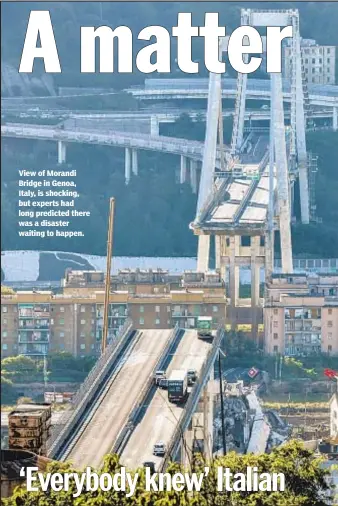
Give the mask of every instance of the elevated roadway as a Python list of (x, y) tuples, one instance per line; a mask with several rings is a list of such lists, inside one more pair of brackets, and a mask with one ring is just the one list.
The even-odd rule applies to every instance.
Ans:
[(145, 383), (152, 374), (158, 360), (165, 348), (172, 333), (172, 329), (166, 330), (146, 330), (142, 332), (137, 342), (128, 355), (124, 359), (119, 370), (114, 374), (100, 398), (96, 400), (96, 405), (83, 424), (78, 436), (67, 451), (61, 456), (61, 460), (71, 460), (77, 468), (83, 468), (87, 466), (93, 466), (99, 468), (105, 455), (109, 454), (123, 426), (126, 422), (130, 413), (134, 407)]
[[(126, 446), (121, 454), (121, 462), (126, 466), (130, 468), (135, 468), (141, 466), (146, 461), (153, 461), (157, 470), (161, 468), (163, 461), (163, 457), (155, 457), (153, 454), (153, 447), (156, 442), (163, 441), (168, 445), (175, 431), (178, 422), (184, 412), (185, 406), (169, 403), (167, 391), (157, 388), (155, 393), (149, 405), (145, 407), (146, 411), (143, 417), (136, 426)], [(197, 339), (197, 330), (186, 330), (174, 355), (167, 369), (167, 377), (175, 369), (187, 370), (190, 369), (195, 369), (199, 375), (213, 344)]]
[[(25, 118), (29, 117), (38, 119), (57, 118), (66, 118), (92, 120), (100, 120), (105, 119), (112, 120), (141, 120), (150, 121), (153, 117), (160, 123), (173, 123), (183, 114), (187, 114), (193, 120), (206, 120), (206, 113), (205, 109), (166, 108), (156, 109), (151, 108), (132, 111), (122, 111), (110, 112), (109, 110), (105, 111), (81, 110), (42, 108), (38, 111), (30, 111), (27, 104), (22, 104), (21, 107), (15, 106), (5, 106), (1, 109), (3, 118), (6, 114), (17, 115), (18, 117)], [(262, 121), (270, 120), (270, 109), (252, 109), (245, 111), (245, 120)], [(318, 108), (311, 111), (310, 118), (327, 119), (332, 118), (332, 109), (329, 108), (323, 109)], [(223, 117), (234, 117), (234, 109), (223, 109), (222, 113)], [(290, 119), (290, 112), (286, 111), (285, 117)]]
[[(54, 141), (62, 141), (68, 143), (82, 143), (148, 150), (185, 156), (194, 160), (201, 161), (203, 157), (204, 143), (196, 141), (191, 141), (183, 139), (161, 136), (154, 136), (137, 133), (113, 131), (100, 131), (96, 129), (85, 129), (77, 128), (66, 130), (49, 126), (20, 124), (9, 124), (1, 125), (1, 136), (6, 137), (23, 138), (28, 139)], [(219, 158), (216, 162), (216, 166), (219, 167)]]
[[(190, 79), (145, 79), (145, 87), (137, 87), (126, 90), (136, 98), (144, 100), (206, 99), (208, 95), (208, 79), (198, 78), (192, 78)], [(324, 107), (338, 107), (338, 86), (328, 85), (308, 85), (310, 104)], [(247, 99), (266, 100), (270, 100), (270, 80), (248, 79), (246, 97)], [(235, 99), (237, 94), (237, 79), (226, 78), (222, 80), (222, 97), (225, 98)], [(283, 99), (287, 102), (291, 100), (291, 93), (289, 81), (284, 80), (283, 85)]]

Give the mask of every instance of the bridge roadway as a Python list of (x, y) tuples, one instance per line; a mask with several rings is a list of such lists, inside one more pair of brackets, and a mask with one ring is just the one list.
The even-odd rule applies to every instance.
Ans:
[[(37, 119), (56, 118), (65, 118), (95, 120), (107, 119), (114, 120), (150, 120), (154, 118), (161, 123), (171, 123), (176, 121), (183, 114), (187, 114), (193, 120), (201, 119), (206, 120), (206, 109), (183, 109), (162, 108), (162, 110), (150, 108), (131, 111), (116, 111), (112, 112), (108, 111), (78, 110), (74, 110), (42, 108), (38, 111), (30, 111), (28, 108), (25, 113), (25, 107), (28, 104), (21, 104), (20, 108), (16, 107), (2, 108), (2, 115), (9, 114), (17, 115), (22, 118), (29, 117), (33, 117)], [(251, 119), (257, 121), (270, 120), (270, 109), (253, 109), (245, 111), (245, 120)], [(310, 110), (309, 117), (327, 119), (332, 118), (332, 109), (319, 109)], [(233, 109), (223, 109), (222, 113), (223, 117), (231, 117), (235, 114)], [(285, 117), (290, 119), (290, 111), (286, 111)]]
[[(163, 458), (153, 456), (153, 447), (155, 443), (162, 441), (169, 444), (177, 425), (177, 423), (184, 411), (184, 405), (180, 406), (175, 404), (169, 403), (167, 391), (157, 388), (155, 394), (150, 403), (146, 408), (145, 414), (136, 427), (121, 455), (120, 460), (122, 464), (129, 468), (136, 468), (142, 466), (143, 462), (148, 461), (154, 461), (156, 469), (159, 469)], [(192, 369), (196, 369), (198, 376), (207, 357), (208, 353), (211, 349), (211, 343), (205, 342), (198, 339), (196, 330), (186, 330), (184, 335), (171, 361), (167, 370), (167, 376), (169, 376), (172, 370), (177, 369), (185, 370)]]
[[(253, 137), (251, 140), (253, 148), (249, 155), (245, 153), (241, 155), (241, 165), (243, 168), (243, 173), (249, 176), (247, 179), (243, 178), (238, 178), (234, 179), (230, 178), (222, 184), (218, 182), (218, 197), (215, 201), (214, 206), (211, 201), (200, 214), (198, 227), (203, 223), (202, 229), (211, 229), (216, 230), (219, 228), (253, 228), (260, 227), (266, 222), (269, 199), (269, 170), (267, 159), (268, 137), (261, 136), (256, 139)], [(250, 172), (252, 175), (257, 174), (258, 178), (250, 179)], [(248, 160), (252, 158), (248, 164)]]
[[(180, 155), (188, 157), (192, 159), (202, 161), (205, 143), (201, 142), (163, 136), (154, 136), (137, 133), (113, 131), (99, 131), (96, 129), (86, 129), (76, 128), (76, 130), (65, 130), (48, 126), (35, 125), (20, 124), (9, 124), (1, 125), (1, 135), (4, 137), (10, 137), (40, 140), (72, 142), (105, 145), (134, 148)], [(216, 167), (219, 167), (219, 158), (216, 162)]]
[(99, 468), (102, 463), (103, 457), (110, 452), (113, 445), (135, 404), (144, 386), (166, 346), (172, 329), (144, 330), (135, 346), (127, 357), (116, 377), (112, 382), (99, 400), (97, 408), (88, 422), (82, 429), (80, 436), (75, 442), (69, 453), (63, 456), (62, 460), (71, 460), (77, 468), (83, 468), (87, 466), (92, 466)]
[[(135, 97), (144, 100), (175, 99), (206, 99), (208, 95), (208, 79), (200, 78), (192, 78), (190, 79), (146, 79), (144, 88), (136, 86), (127, 90), (130, 93)], [(338, 86), (330, 85), (312, 85), (308, 85), (310, 103), (324, 107), (338, 107)], [(246, 98), (260, 100), (270, 100), (270, 80), (248, 79)], [(237, 79), (226, 78), (222, 80), (222, 98), (236, 98), (237, 94)], [(283, 80), (283, 92), (285, 101), (291, 101), (290, 84), (287, 80)]]
[[(195, 78), (153, 79), (145, 79), (144, 87), (140, 86), (136, 86), (123, 90), (138, 98), (146, 100), (192, 98), (207, 98), (208, 90), (208, 78)], [(330, 85), (321, 85), (309, 84), (308, 87), (311, 102), (315, 105), (334, 107), (338, 107), (338, 86)], [(1, 103), (3, 109), (6, 104), (21, 104), (28, 103), (32, 104), (45, 103), (52, 100), (79, 97), (89, 97), (113, 95), (117, 93), (112, 91), (104, 93), (85, 93), (56, 96), (33, 97), (29, 96), (25, 97), (11, 97), (1, 98)], [(248, 79), (247, 96), (248, 99), (255, 99), (270, 100), (270, 83), (269, 79)], [(233, 78), (224, 78), (222, 81), (222, 93), (224, 98), (235, 98), (237, 93), (237, 80)], [(290, 101), (290, 83), (284, 79), (283, 84), (284, 97), (286, 101)]]

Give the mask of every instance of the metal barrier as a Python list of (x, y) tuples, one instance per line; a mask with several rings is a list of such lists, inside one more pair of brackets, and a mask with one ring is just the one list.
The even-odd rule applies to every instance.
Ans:
[(97, 385), (98, 380), (106, 369), (116, 357), (125, 339), (129, 334), (132, 328), (132, 321), (128, 319), (118, 333), (115, 338), (107, 347), (104, 353), (102, 354), (77, 392), (72, 402), (72, 409), (67, 410), (62, 417), (58, 425), (53, 428), (51, 436), (47, 441), (48, 451), (48, 455), (52, 456), (57, 449), (63, 438), (74, 422), (75, 421), (88, 398), (93, 392)]
[(124, 421), (121, 428), (118, 436), (112, 448), (111, 453), (116, 453), (121, 454), (129, 438), (135, 427), (135, 422), (136, 422), (143, 405), (144, 401), (149, 393), (154, 381), (154, 376), (157, 370), (161, 370), (163, 368), (162, 363), (166, 360), (168, 353), (180, 330), (177, 323), (169, 336), (165, 347), (151, 374), (148, 379), (133, 406), (127, 421)]
[(269, 159), (269, 151), (267, 151), (263, 157), (259, 165), (258, 169), (259, 175), (259, 179), (252, 182), (248, 191), (241, 203), (235, 214), (233, 220), (236, 224), (241, 217), (244, 211), (252, 197), (260, 181), (262, 175), (265, 169)]
[(183, 413), (181, 416), (167, 449), (166, 455), (161, 464), (160, 472), (162, 472), (167, 466), (170, 460), (174, 458), (177, 452), (182, 436), (188, 427), (192, 415), (196, 409), (200, 396), (205, 385), (207, 383), (210, 372), (217, 356), (218, 351), (225, 334), (224, 329), (220, 326), (217, 330), (212, 347), (203, 366), (199, 379), (196, 382), (187, 402)]

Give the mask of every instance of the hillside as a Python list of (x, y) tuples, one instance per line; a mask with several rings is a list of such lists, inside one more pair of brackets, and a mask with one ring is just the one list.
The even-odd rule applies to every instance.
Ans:
[[(237, 27), (240, 22), (240, 9), (246, 7), (253, 8), (276, 9), (276, 3), (272, 2), (257, 3), (247, 2), (198, 2), (194, 4), (187, 2), (139, 2), (135, 3), (121, 2), (6, 2), (1, 4), (2, 52), (1, 58), (4, 63), (18, 68), (21, 56), (29, 13), (33, 9), (50, 10), (56, 42), (62, 67), (62, 73), (51, 75), (55, 89), (59, 86), (104, 86), (120, 89), (143, 82), (144, 78), (135, 68), (133, 74), (80, 74), (79, 69), (80, 42), (79, 38), (80, 26), (92, 26), (107, 25), (113, 27), (124, 25), (130, 26), (134, 34), (134, 45), (136, 52), (141, 46), (142, 42), (137, 40), (137, 35), (142, 28), (152, 25), (164, 26), (170, 30), (176, 25), (178, 12), (193, 12), (193, 22), (202, 26), (205, 12), (219, 12), (219, 22), (227, 27), (228, 31)], [(324, 2), (319, 3), (309, 2), (284, 2), (277, 7), (281, 9), (299, 8), (301, 18), (301, 33), (304, 38), (316, 39), (319, 43), (338, 45), (338, 9), (336, 3)], [(203, 61), (204, 42), (197, 40), (193, 44), (193, 58)], [(176, 39), (173, 37), (171, 47), (172, 69), (173, 75), (179, 75), (176, 63)], [(40, 79), (44, 68), (36, 63), (33, 76)], [(17, 89), (12, 90), (8, 83), (1, 93), (16, 94), (21, 92)], [(41, 93), (41, 85), (32, 88), (32, 92)], [(201, 74), (206, 73), (201, 68)], [(14, 81), (12, 86), (18, 86)]]
[[(139, 158), (140, 169), (138, 177), (133, 177), (127, 187), (124, 183), (124, 153), (120, 149), (86, 145), (71, 145), (68, 150), (69, 164), (78, 171), (78, 189), (81, 194), (77, 208), (91, 211), (91, 218), (79, 223), (79, 227), (85, 231), (85, 237), (66, 240), (57, 238), (20, 238), (17, 234), (17, 212), (16, 208), (17, 190), (16, 176), (18, 167), (33, 168), (55, 168), (51, 160), (55, 159), (55, 145), (12, 139), (3, 141), (2, 160), (2, 250), (47, 250), (70, 251), (104, 256), (106, 249), (107, 219), (109, 196), (116, 196), (116, 215), (114, 249), (117, 256), (196, 256), (197, 239), (189, 229), (189, 223), (195, 218), (196, 198), (188, 184), (180, 185), (176, 183), (180, 157), (140, 151)], [(295, 225), (293, 232), (293, 245), (295, 254), (323, 257), (336, 257), (338, 250), (337, 222), (338, 218), (337, 196), (338, 192), (338, 173), (337, 169), (338, 149), (338, 132), (319, 132), (308, 135), (309, 150), (319, 155), (319, 170), (317, 180), (317, 195), (318, 215), (324, 223), (307, 226)], [(185, 117), (169, 128), (181, 137), (199, 138), (203, 135), (204, 124), (194, 123)]]

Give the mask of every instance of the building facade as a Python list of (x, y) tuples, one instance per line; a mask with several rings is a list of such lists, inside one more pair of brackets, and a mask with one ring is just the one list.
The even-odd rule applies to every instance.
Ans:
[[(80, 271), (66, 273), (61, 293), (53, 293), (49, 291), (19, 291), (14, 294), (2, 295), (1, 310), (2, 336), (2, 357), (20, 354), (39, 357), (52, 352), (67, 351), (76, 356), (94, 355), (100, 353), (103, 324), (104, 288), (104, 277), (102, 273), (89, 273)], [(127, 270), (112, 278), (109, 312), (109, 337), (115, 335), (123, 325), (127, 318), (131, 319), (135, 328), (156, 328), (160, 329), (173, 327), (177, 324), (183, 328), (195, 328), (198, 316), (212, 316), (214, 327), (225, 324), (226, 300), (224, 286), (218, 274), (212, 273), (203, 274), (188, 272), (180, 276), (171, 276), (165, 271), (131, 271)]]
[[(318, 45), (315, 40), (309, 39), (301, 39), (301, 49), (302, 63), (305, 80), (310, 84), (317, 84), (326, 85), (335, 84), (335, 62), (336, 46), (326, 46)], [(291, 54), (292, 50), (291, 45), (287, 44), (284, 48), (284, 77), (290, 80), (292, 71)]]
[(338, 355), (338, 275), (318, 275), (301, 274), (297, 275), (274, 275), (267, 285), (267, 294), (264, 311), (264, 321), (265, 337), (264, 344), (266, 353), (278, 353), (289, 356), (296, 356), (322, 352), (334, 355)]

